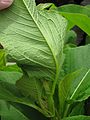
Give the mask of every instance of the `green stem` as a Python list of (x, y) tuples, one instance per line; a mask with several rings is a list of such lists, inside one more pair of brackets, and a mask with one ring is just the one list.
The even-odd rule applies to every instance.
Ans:
[(63, 117), (67, 117), (68, 116), (68, 112), (69, 110), (70, 104), (68, 104), (65, 110)]

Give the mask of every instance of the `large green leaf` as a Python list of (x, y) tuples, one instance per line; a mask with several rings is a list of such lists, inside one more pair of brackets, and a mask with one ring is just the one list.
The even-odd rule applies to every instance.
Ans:
[(81, 115), (80, 116), (76, 116), (64, 118), (61, 120), (90, 120), (90, 117), (89, 116), (85, 116)]
[(64, 17), (68, 19), (70, 23), (69, 24), (69, 29), (75, 25), (77, 25), (79, 27), (89, 35), (90, 35), (90, 23), (89, 25), (90, 17), (90, 9), (89, 9), (86, 7), (81, 6), (77, 5), (65, 5), (63, 6), (58, 8), (58, 10)]
[(11, 8), (0, 12), (0, 40), (5, 49), (9, 52), (7, 53), (12, 56), (12, 58), (20, 63), (25, 64), (34, 65), (38, 64), (37, 65), (49, 68), (56, 69), (56, 67), (58, 67), (60, 60), (60, 55), (62, 52), (63, 44), (65, 35), (66, 27), (67, 23), (65, 19), (56, 12), (52, 11), (37, 11), (34, 0), (15, 0), (15, 1)]
[(3, 45), (7, 52), (14, 60), (20, 64), (26, 64), (32, 66), (36, 68), (41, 67), (45, 69), (45, 70), (43, 73), (47, 70), (48, 71), (52, 71), (54, 74), (55, 75), (51, 78), (55, 81), (54, 82), (52, 86), (52, 95), (54, 94), (56, 83), (59, 76), (60, 69), (62, 62), (62, 57), (63, 45), (66, 31), (67, 23), (66, 19), (59, 15), (60, 14), (56, 11), (48, 10), (50, 11), (44, 10), (38, 11), (34, 0), (15, 0), (13, 5), (8, 9), (6, 10), (0, 11), (0, 41), (2, 45)]
[(11, 105), (9, 105), (4, 101), (0, 101), (0, 110), (1, 120), (17, 120), (15, 119), (20, 120), (28, 120), (30, 119), (26, 118), (27, 117), (23, 115), (25, 114), (23, 114), (17, 109)]
[(90, 75), (90, 69), (81, 69), (83, 70), (79, 70), (70, 74), (66, 75), (66, 78), (65, 76), (64, 80), (61, 81), (59, 87), (59, 95), (60, 109), (62, 116), (67, 116), (69, 109), (71, 104), (77, 101), (82, 101), (86, 99), (90, 96), (90, 81), (89, 83)]

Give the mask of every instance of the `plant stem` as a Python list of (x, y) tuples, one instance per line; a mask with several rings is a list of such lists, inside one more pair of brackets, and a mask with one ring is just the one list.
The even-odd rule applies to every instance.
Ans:
[(69, 108), (70, 106), (70, 104), (67, 104), (66, 109), (64, 113), (63, 117), (67, 117)]

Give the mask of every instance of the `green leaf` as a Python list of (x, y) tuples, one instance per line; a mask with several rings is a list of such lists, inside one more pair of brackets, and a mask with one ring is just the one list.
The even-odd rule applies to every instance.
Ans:
[(14, 3), (8, 10), (0, 11), (0, 32), (1, 30), (0, 35), (1, 40), (0, 41), (2, 45), (3, 45), (7, 52), (13, 59), (15, 61), (19, 63), (20, 64), (29, 65), (37, 68), (40, 67), (41, 67), (47, 70), (47, 71), (51, 71), (54, 73), (54, 77), (52, 78), (54, 82), (52, 86), (52, 96), (54, 93), (56, 84), (59, 76), (60, 68), (62, 64), (62, 56), (64, 41), (66, 32), (67, 24), (67, 20), (61, 16), (59, 14), (57, 11), (49, 10), (38, 10), (35, 4), (35, 1), (33, 0), (15, 0)]
[(89, 81), (90, 75), (90, 69), (81, 69), (83, 70), (79, 70), (70, 74), (66, 75), (66, 78), (65, 76), (64, 80), (61, 81), (59, 85), (59, 100), (61, 113), (63, 116), (67, 116), (69, 109), (71, 104), (78, 101), (82, 101), (86, 99), (90, 96), (90, 85)]
[(48, 9), (55, 8), (57, 7), (52, 3), (39, 3), (41, 4), (37, 5), (37, 8), (40, 10)]
[(17, 109), (11, 105), (9, 105), (4, 101), (0, 101), (0, 110), (1, 120), (17, 120), (15, 119), (20, 120), (28, 120), (30, 119), (26, 118), (27, 117), (23, 115), (25, 114), (23, 114)]
[(58, 7), (58, 10), (61, 12), (71, 13), (75, 14), (78, 13), (86, 15), (89, 17), (90, 17), (90, 10), (88, 6), (84, 6), (72, 4), (67, 4), (69, 5), (65, 5)]
[(86, 39), (86, 44), (90, 44), (90, 36), (87, 36)]
[[(33, 102), (37, 104), (42, 109), (44, 114), (46, 114), (47, 118), (48, 116), (51, 117), (53, 115), (55, 110), (54, 111), (53, 97), (51, 95), (51, 89), (49, 87), (48, 81), (47, 83), (45, 80), (35, 79), (35, 77), (32, 77), (31, 73), (29, 73), (31, 72), (27, 70), (27, 74), (26, 72), (25, 74), (22, 79), (21, 78), (18, 82), (17, 80), (17, 84), (16, 84), (19, 89), (24, 96), (27, 97), (29, 97), (32, 101), (33, 99)], [(50, 108), (51, 106), (51, 110)], [(52, 114), (51, 112), (52, 110)]]
[(10, 83), (15, 84), (17, 80), (22, 79), (20, 78), (24, 75), (23, 74), (21, 70), (17, 65), (10, 65), (12, 66), (8, 66), (0, 67), (0, 81), (2, 81)]
[(62, 52), (63, 44), (65, 35), (66, 27), (67, 23), (65, 19), (56, 12), (52, 11), (37, 11), (34, 0), (20, 0), (22, 1), (15, 0), (15, 1), (11, 8), (7, 10), (1, 11), (0, 12), (0, 32), (1, 30), (0, 35), (1, 40), (0, 40), (5, 49), (7, 50), (9, 55), (11, 55), (14, 60), (18, 61), (20, 64), (37, 65), (49, 68), (56, 69), (60, 61), (60, 57), (59, 57)]
[(4, 82), (0, 82), (0, 99), (3, 100), (7, 101), (14, 102), (26, 105), (37, 110), (42, 113), (43, 113), (41, 108), (37, 106), (34, 102), (35, 101), (31, 101), (33, 100), (29, 98), (22, 95), (21, 93), (15, 85)]
[(67, 32), (66, 36), (65, 43), (70, 44), (68, 43), (75, 44), (76, 44), (77, 34), (72, 30), (71, 30)]
[(69, 24), (69, 29), (73, 27), (73, 25), (77, 25), (79, 27), (85, 32), (89, 35), (90, 35), (90, 23), (89, 25), (90, 17), (90, 9), (89, 9), (86, 7), (81, 6), (77, 5), (65, 5), (63, 6), (58, 8), (58, 11), (66, 18), (67, 18), (70, 23), (69, 22), (70, 26)]
[(41, 82), (42, 81), (38, 80), (31, 78), (31, 79), (26, 75), (24, 75), (23, 78), (18, 81), (17, 82), (17, 87), (20, 89), (24, 96), (30, 96), (34, 101), (38, 101), (36, 100), (41, 99), (42, 87), (43, 87)]
[(80, 116), (76, 116), (64, 118), (61, 120), (90, 120), (90, 117), (89, 116), (85, 116), (81, 115)]
[(84, 102), (81, 102), (77, 103), (76, 105), (76, 103), (70, 107), (72, 107), (72, 109), (69, 115), (70, 116), (82, 115), (85, 114), (85, 109), (84, 111), (85, 103)]
[(0, 49), (0, 67), (7, 65), (6, 64), (5, 55), (5, 51), (2, 49)]
[(15, 103), (10, 102), (11, 106), (12, 105), (17, 109), (23, 113), (24, 113), (25, 116), (29, 118), (29, 120), (38, 120), (36, 119), (41, 120), (50, 120), (48, 119), (50, 118), (46, 117), (38, 111), (35, 109), (26, 105)]
[(65, 52), (66, 57), (65, 58), (64, 66), (63, 66), (65, 74), (67, 74), (82, 68), (88, 68), (89, 70), (90, 66), (90, 54), (89, 56), (90, 50), (90, 45), (85, 45), (87, 46), (73, 47), (75, 48), (66, 47), (64, 52)]

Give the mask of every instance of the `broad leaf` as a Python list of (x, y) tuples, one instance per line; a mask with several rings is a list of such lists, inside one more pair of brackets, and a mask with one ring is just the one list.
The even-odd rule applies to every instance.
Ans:
[(4, 82), (0, 82), (0, 99), (3, 100), (13, 102), (24, 104), (37, 110), (42, 113), (43, 113), (41, 109), (42, 108), (40, 108), (37, 106), (35, 104), (31, 99), (22, 95), (20, 91), (19, 91), (15, 85)]
[(17, 82), (17, 86), (21, 91), (24, 96), (29, 96), (33, 99), (32, 100), (36, 101), (41, 98), (42, 88), (42, 84), (40, 80), (32, 79), (28, 79), (30, 78), (26, 75), (24, 75), (23, 78), (18, 81)]
[(80, 116), (76, 116), (64, 118), (61, 120), (90, 120), (90, 117), (89, 116), (85, 116), (81, 115)]
[(9, 55), (11, 55), (13, 59), (21, 64), (24, 64), (41, 66), (53, 69), (57, 69), (58, 65), (59, 67), (60, 59), (60, 55), (62, 52), (64, 39), (65, 35), (66, 27), (67, 23), (65, 19), (56, 12), (52, 11), (37, 11), (34, 0), (15, 0), (15, 1), (11, 8), (0, 12), (0, 32), (0, 40), (5, 49), (7, 50)]
[(9, 55), (13, 58), (13, 60), (19, 63), (20, 64), (25, 64), (32, 66), (36, 68), (41, 67), (45, 69), (46, 69), (43, 73), (47, 70), (48, 71), (52, 71), (54, 74), (54, 76), (52, 76), (52, 80), (54, 80), (54, 82), (52, 86), (52, 95), (54, 94), (56, 83), (59, 77), (60, 68), (62, 64), (62, 59), (63, 45), (66, 31), (67, 23), (66, 19), (59, 15), (60, 14), (56, 11), (49, 10), (44, 10), (38, 11), (37, 6), (36, 8), (35, 1), (33, 0), (15, 0), (14, 3), (8, 10), (0, 11), (0, 32), (0, 39), (1, 43), (4, 47)]
[(66, 78), (65, 76), (64, 80), (61, 81), (59, 87), (59, 95), (60, 109), (62, 116), (67, 116), (69, 109), (71, 104), (77, 101), (82, 101), (86, 99), (90, 96), (90, 81), (89, 83), (90, 75), (90, 69), (81, 69), (83, 70), (79, 70), (70, 74), (66, 75)]
[(17, 80), (22, 79), (20, 78), (24, 75), (23, 74), (21, 70), (17, 65), (10, 65), (12, 66), (8, 66), (0, 67), (0, 81), (2, 81), (10, 83), (15, 84)]
[(84, 6), (72, 4), (67, 4), (69, 5), (65, 5), (58, 7), (58, 10), (61, 12), (71, 13), (75, 14), (78, 13), (88, 15), (86, 16), (90, 17), (90, 10), (88, 6)]
[(90, 23), (89, 25), (90, 17), (90, 9), (89, 9), (86, 7), (81, 6), (77, 5), (65, 5), (63, 6), (58, 8), (58, 10), (64, 17), (68, 19), (70, 23), (69, 22), (70, 26), (69, 24), (69, 29), (75, 25), (77, 25), (79, 27), (85, 32), (89, 35), (90, 35)]
[(86, 46), (75, 47), (73, 48), (67, 47), (65, 48), (65, 52), (66, 58), (65, 56), (64, 68), (63, 66), (65, 74), (70, 73), (76, 70), (83, 68), (88, 68), (89, 70), (90, 66), (90, 54), (89, 56), (90, 50), (90, 45), (86, 45)]
[(17, 120), (15, 119), (20, 120), (30, 120), (25, 116), (23, 115), (25, 114), (23, 114), (17, 109), (11, 105), (9, 105), (4, 101), (0, 101), (0, 110), (1, 120)]
[(10, 102), (10, 104), (14, 106), (15, 108), (19, 110), (23, 113), (25, 113), (23, 114), (29, 118), (29, 120), (38, 120), (36, 119), (41, 120), (50, 120), (50, 118), (46, 117), (38, 111), (35, 109), (26, 105), (15, 103)]

